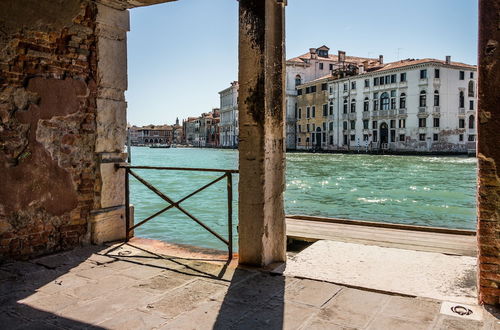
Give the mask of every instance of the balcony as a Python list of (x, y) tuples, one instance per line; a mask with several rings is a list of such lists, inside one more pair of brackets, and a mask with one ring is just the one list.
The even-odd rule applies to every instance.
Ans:
[(370, 112), (368, 111), (364, 111), (362, 114), (362, 118), (365, 119), (371, 118), (370, 117)]
[(433, 108), (433, 112), (436, 113), (440, 113), (440, 106), (434, 106)]
[(407, 114), (407, 109), (405, 108), (400, 108), (398, 111), (399, 115), (403, 115)]
[(433, 78), (433, 85), (435, 86), (439, 86), (440, 84), (440, 78)]
[(356, 113), (349, 113), (349, 120), (355, 120), (356, 118)]
[(379, 112), (375, 110), (374, 112), (373, 110), (372, 116), (374, 117), (378, 117), (379, 113)]
[(391, 116), (395, 116), (397, 114), (397, 110), (393, 109), (389, 110), (389, 115)]
[(385, 117), (389, 115), (389, 110), (380, 110), (379, 112), (379, 116), (384, 117)]
[(349, 114), (345, 113), (341, 114), (342, 121), (343, 120), (347, 120), (349, 118)]
[(426, 78), (422, 78), (420, 79), (419, 80), (419, 85), (427, 85), (428, 83), (428, 79)]
[(427, 111), (427, 107), (423, 106), (425, 107), (419, 107), (419, 111), (417, 112), (421, 113), (425, 113)]
[(400, 81), (398, 86), (400, 87), (398, 88), (406, 88), (407, 86), (407, 81)]
[(465, 113), (465, 108), (459, 108), (459, 112), (458, 110), (459, 115), (464, 115)]

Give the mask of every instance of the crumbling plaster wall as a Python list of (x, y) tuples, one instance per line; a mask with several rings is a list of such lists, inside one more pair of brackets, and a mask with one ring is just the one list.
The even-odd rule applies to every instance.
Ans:
[[(86, 0), (11, 0), (0, 2), (0, 258), (23, 258), (69, 248), (87, 242), (118, 238), (119, 234), (102, 228), (102, 223), (123, 224), (123, 175), (114, 169), (114, 162), (123, 161), (124, 128), (126, 124), (123, 92), (126, 88), (126, 32), (128, 28), (128, 11), (111, 9)], [(99, 236), (99, 231), (105, 232), (104, 238)]]

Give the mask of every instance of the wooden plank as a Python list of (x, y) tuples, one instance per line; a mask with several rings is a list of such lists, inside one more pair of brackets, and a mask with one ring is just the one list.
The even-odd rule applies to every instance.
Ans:
[(314, 217), (300, 218), (295, 216), (286, 218), (287, 224), (287, 236), (294, 239), (308, 241), (314, 241), (323, 239), (365, 244), (422, 251), (435, 252), (458, 255), (477, 256), (476, 236), (468, 231), (463, 232), (459, 230), (458, 232), (441, 230), (433, 231), (432, 228), (428, 228), (424, 231), (419, 228), (414, 230), (408, 226), (378, 226), (370, 226), (369, 223), (364, 221), (360, 224), (353, 220), (346, 221), (325, 221), (325, 217), (318, 220)]

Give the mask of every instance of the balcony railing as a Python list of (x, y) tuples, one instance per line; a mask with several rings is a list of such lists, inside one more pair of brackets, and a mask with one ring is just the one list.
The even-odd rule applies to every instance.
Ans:
[(398, 111), (399, 114), (402, 115), (406, 114), (406, 108), (400, 108)]
[(425, 113), (427, 111), (427, 107), (423, 106), (425, 107), (419, 107), (419, 111), (417, 112), (421, 113)]
[(459, 114), (465, 114), (465, 108), (459, 108)]

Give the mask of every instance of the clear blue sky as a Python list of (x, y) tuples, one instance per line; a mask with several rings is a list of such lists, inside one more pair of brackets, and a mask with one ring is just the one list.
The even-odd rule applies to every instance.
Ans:
[[(128, 34), (128, 72), (129, 86), (126, 95), (128, 103), (128, 122), (138, 125), (173, 123), (178, 116), (180, 120), (189, 116), (195, 116), (219, 106), (219, 91), (229, 86), (230, 82), (237, 79), (238, 4), (237, 0), (182, 0), (174, 2), (131, 10), (131, 30)], [(309, 48), (326, 44), (334, 54), (340, 49), (346, 51), (347, 55), (375, 57), (382, 53), (386, 62), (406, 58), (423, 58), (427, 57), (443, 59), (450, 54), (453, 61), (477, 64), (477, 0), (312, 0), (288, 0), (286, 11), (286, 43), (287, 59), (307, 52)]]

